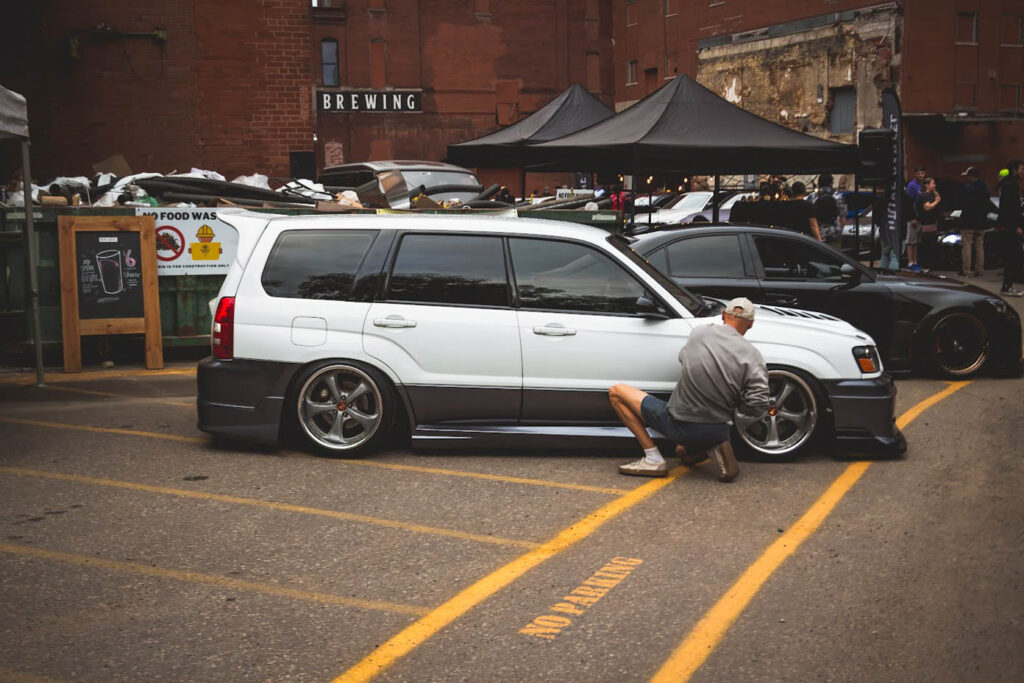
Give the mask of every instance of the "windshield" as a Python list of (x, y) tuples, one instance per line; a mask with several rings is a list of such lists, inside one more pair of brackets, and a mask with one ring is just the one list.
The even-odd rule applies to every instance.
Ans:
[(454, 171), (412, 170), (402, 170), (401, 174), (408, 188), (414, 188), (424, 185), (429, 194), (431, 188), (443, 186), (464, 186), (466, 192), (471, 192), (475, 195), (483, 189), (477, 177), (471, 173)]
[(655, 268), (646, 260), (631, 248), (628, 241), (623, 236), (612, 234), (606, 240), (619, 251), (626, 255), (629, 259), (667, 291), (692, 314), (697, 317), (701, 316), (705, 308), (704, 302), (697, 296), (676, 284)]
[(691, 211), (696, 212), (702, 210), (712, 196), (712, 192), (690, 192), (682, 195), (678, 198), (670, 203), (665, 208), (675, 210)]

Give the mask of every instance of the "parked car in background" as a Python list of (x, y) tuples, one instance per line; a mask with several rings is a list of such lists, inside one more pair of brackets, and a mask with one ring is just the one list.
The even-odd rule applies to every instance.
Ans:
[[(698, 214), (704, 215), (711, 221), (714, 193), (710, 191), (695, 191), (681, 194), (659, 210), (650, 215), (650, 221), (644, 221), (642, 217), (636, 222), (649, 222), (654, 223), (677, 224), (689, 222)], [(729, 208), (742, 197), (744, 193), (719, 192), (720, 210), (727, 204)], [(720, 216), (720, 221), (727, 220), (728, 212), (724, 216)]]
[(648, 214), (659, 210), (667, 204), (671, 202), (679, 196), (679, 192), (664, 192), (666, 193), (642, 194), (637, 194), (633, 199), (634, 214)]
[[(240, 230), (239, 252), (214, 303), (213, 354), (198, 367), (198, 423), (201, 430), (217, 435), (275, 442), (283, 432), (293, 434), (313, 450), (332, 455), (354, 454), (381, 442), (393, 427), (411, 433), (413, 448), (605, 447), (635, 443), (610, 406), (607, 389), (622, 381), (667, 398), (679, 377), (678, 352), (695, 326), (721, 323), (721, 307), (678, 287), (631, 249), (626, 238), (593, 228), (548, 221), (472, 216), (370, 215), (286, 217), (227, 211), (218, 216)], [(819, 440), (900, 450), (905, 443), (893, 420), (895, 389), (869, 335), (832, 316), (799, 314), (774, 306), (757, 311), (757, 324), (746, 334), (768, 363), (773, 410), (759, 420), (736, 419), (736, 444), (765, 457), (788, 457)]]
[(869, 207), (861, 210), (859, 216), (846, 218), (842, 230), (840, 241), (840, 247), (843, 252), (849, 255), (856, 255), (858, 260), (875, 260), (880, 258), (881, 252), (881, 238), (879, 226), (873, 226), (873, 209)]
[(437, 203), (454, 200), (464, 203), (474, 199), (484, 189), (473, 172), (461, 167), (441, 162), (406, 160), (372, 161), (331, 166), (324, 169), (317, 179), (328, 191), (353, 190), (365, 201), (383, 202), (388, 208), (410, 208), (410, 198), (421, 191)]
[(743, 295), (771, 310), (775, 305), (806, 310), (786, 313), (815, 319), (819, 312), (840, 318), (869, 333), (877, 342), (887, 369), (892, 372), (921, 371), (959, 378), (972, 376), (983, 370), (1017, 377), (1022, 371), (1020, 316), (1003, 299), (980, 288), (949, 278), (902, 271), (892, 276), (877, 272), (819, 241), (787, 230), (746, 226), (716, 226), (663, 231), (637, 237), (633, 247), (680, 286), (700, 294), (726, 299)]

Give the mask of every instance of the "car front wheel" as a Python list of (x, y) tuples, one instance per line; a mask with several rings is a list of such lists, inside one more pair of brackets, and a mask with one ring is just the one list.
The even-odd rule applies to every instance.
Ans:
[(982, 321), (972, 314), (964, 312), (954, 312), (945, 315), (935, 322), (927, 337), (928, 351), (927, 355), (933, 370), (946, 377), (960, 379), (972, 376), (980, 370), (988, 358), (988, 334)]
[(812, 387), (812, 380), (806, 379), (798, 372), (786, 369), (770, 369), (768, 373), (769, 379), (770, 407), (768, 413), (760, 419), (751, 419), (737, 415), (735, 421), (735, 433), (742, 452), (756, 459), (771, 461), (781, 461), (790, 459), (812, 442), (822, 420), (821, 412), (822, 400), (819, 392)]
[(353, 362), (329, 361), (312, 367), (305, 372), (298, 385), (293, 404), (300, 435), (313, 450), (328, 455), (351, 455), (367, 450), (384, 438), (391, 424), (396, 406), (393, 390), (385, 378), (376, 370)]

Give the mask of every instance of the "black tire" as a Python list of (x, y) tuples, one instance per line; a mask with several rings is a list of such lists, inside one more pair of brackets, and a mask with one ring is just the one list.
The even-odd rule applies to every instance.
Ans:
[(286, 404), (293, 430), (304, 447), (315, 453), (335, 457), (352, 457), (364, 455), (383, 444), (390, 436), (399, 407), (397, 395), (390, 381), (378, 370), (360, 362), (339, 359), (319, 362), (307, 368), (298, 378)]
[(791, 460), (820, 439), (820, 435), (826, 431), (826, 405), (822, 391), (815, 380), (799, 370), (787, 368), (770, 368), (768, 372), (772, 407), (768, 415), (759, 420), (750, 421), (737, 416), (734, 422), (732, 442), (743, 459), (771, 462), (783, 462)]
[(989, 357), (989, 339), (987, 330), (983, 322), (974, 314), (964, 311), (954, 311), (943, 314), (927, 327), (927, 331), (923, 336), (923, 347), (921, 356), (927, 365), (926, 370), (931, 373), (943, 377), (955, 379), (963, 379), (974, 376), (983, 368)]

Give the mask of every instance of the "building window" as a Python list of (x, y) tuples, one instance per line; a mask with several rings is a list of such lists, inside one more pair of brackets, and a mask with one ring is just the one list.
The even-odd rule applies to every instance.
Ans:
[(678, 7), (677, 7), (679, 0), (663, 0), (664, 8), (664, 14), (666, 17), (671, 16), (675, 16), (678, 12)]
[(586, 87), (589, 92), (594, 93), (601, 93), (601, 83), (600, 54), (596, 52), (588, 52), (586, 56)]
[(978, 14), (971, 12), (960, 12), (957, 14), (956, 27), (956, 35), (955, 40), (956, 44), (977, 44)]
[(371, 87), (377, 89), (384, 88), (387, 84), (387, 41), (380, 39), (372, 39), (370, 45)]
[(626, 26), (633, 26), (638, 24), (638, 7), (635, 0), (625, 0), (626, 4), (625, 6), (626, 12)]
[(673, 52), (671, 53), (667, 53), (665, 58), (664, 73), (664, 79), (671, 79), (678, 75), (678, 52)]
[(1016, 111), (1024, 109), (1024, 102), (1022, 102), (1022, 92), (1024, 89), (1020, 84), (1002, 84), (1000, 88), (999, 109), (1006, 111)]
[(829, 117), (830, 132), (836, 134), (853, 133), (856, 115), (856, 89), (848, 87), (830, 89), (830, 96), (832, 103), (832, 107)]
[(340, 84), (339, 69), (339, 62), (338, 41), (334, 39), (323, 39), (321, 44), (322, 84), (325, 86), (337, 86)]
[(629, 60), (626, 65), (626, 85), (633, 85), (638, 83), (637, 79), (638, 73), (638, 62), (635, 60)]
[(1001, 46), (1016, 47), (1024, 46), (1024, 15), (1003, 14), (1001, 20)]

